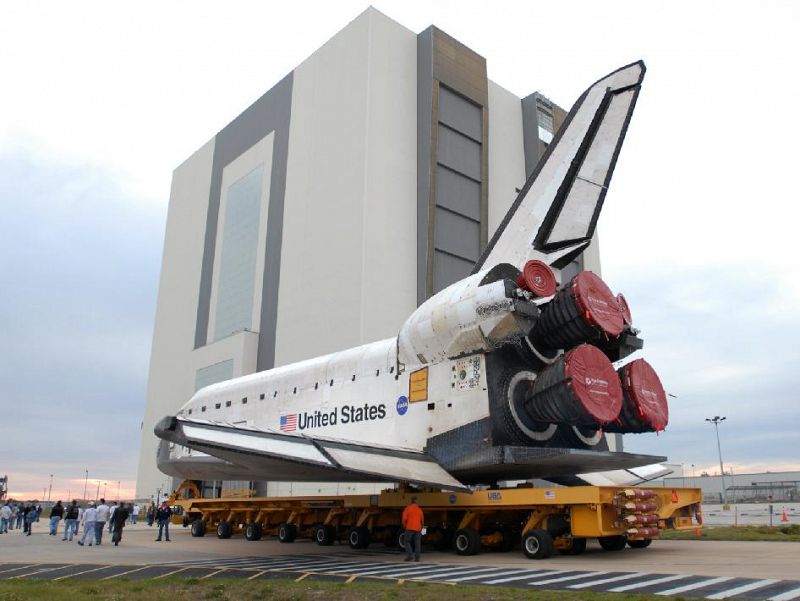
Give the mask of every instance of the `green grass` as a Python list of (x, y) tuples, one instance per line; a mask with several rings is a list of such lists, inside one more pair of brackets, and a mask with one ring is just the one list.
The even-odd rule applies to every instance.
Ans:
[(454, 586), (425, 583), (362, 583), (296, 582), (288, 580), (250, 581), (235, 579), (202, 581), (172, 577), (160, 580), (137, 580), (89, 581), (69, 580), (57, 582), (30, 580), (0, 581), (0, 601), (129, 601), (203, 601), (208, 600), (231, 601), (344, 601), (602, 601), (651, 601), (666, 598), (653, 595), (640, 595), (593, 593), (588, 591), (570, 592), (533, 591), (520, 589), (477, 586)]
[(800, 542), (800, 525), (785, 525), (771, 528), (767, 526), (743, 526), (735, 527), (731, 526), (707, 527), (702, 529), (699, 537), (695, 535), (694, 531), (686, 531), (664, 530), (659, 538), (666, 540), (702, 540), (725, 541), (763, 541)]

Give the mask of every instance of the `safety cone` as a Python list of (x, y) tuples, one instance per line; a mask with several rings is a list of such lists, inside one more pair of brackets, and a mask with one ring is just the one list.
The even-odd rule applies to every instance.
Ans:
[(694, 532), (695, 536), (700, 537), (701, 535), (701, 528), (697, 527)]
[(789, 522), (789, 519), (785, 508), (783, 508), (781, 518), (781, 522)]

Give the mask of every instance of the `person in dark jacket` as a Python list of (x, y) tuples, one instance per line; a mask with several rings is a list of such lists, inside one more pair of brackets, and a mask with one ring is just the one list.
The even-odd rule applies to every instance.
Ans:
[(121, 541), (123, 528), (129, 515), (129, 510), (125, 503), (123, 502), (116, 508), (110, 519), (112, 530), (112, 541), (116, 547)]
[(60, 499), (52, 508), (50, 513), (49, 536), (57, 536), (58, 527), (59, 523), (63, 516), (64, 512), (64, 508)]
[(37, 515), (36, 507), (31, 504), (27, 504), (23, 510), (24, 514), (24, 527), (23, 534), (29, 536), (32, 534), (32, 524), (36, 521)]
[(163, 501), (156, 512), (155, 518), (159, 527), (158, 536), (156, 541), (162, 541), (162, 530), (165, 535), (166, 542), (170, 542), (169, 533), (169, 524), (172, 512), (166, 501)]

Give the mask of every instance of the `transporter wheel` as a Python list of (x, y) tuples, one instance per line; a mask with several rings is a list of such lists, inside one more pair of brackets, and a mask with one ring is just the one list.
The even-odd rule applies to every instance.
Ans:
[(525, 533), (522, 538), (522, 548), (525, 555), (530, 559), (545, 559), (551, 556), (554, 549), (553, 538), (546, 530), (540, 529), (535, 529)]
[(371, 539), (370, 530), (364, 526), (352, 527), (348, 532), (348, 542), (350, 547), (354, 549), (363, 549), (369, 546)]
[(627, 543), (629, 547), (638, 549), (640, 548), (644, 548), (648, 547), (652, 543), (652, 539), (643, 539), (639, 540), (628, 540)]
[(251, 541), (256, 541), (262, 539), (262, 528), (260, 524), (253, 522), (247, 524), (245, 531), (245, 536), (246, 540)]
[(206, 532), (206, 526), (205, 522), (201, 519), (195, 519), (191, 524), (191, 537), (203, 537)]
[(294, 542), (296, 538), (297, 528), (296, 524), (289, 524), (284, 522), (279, 525), (278, 530), (278, 540), (282, 543), (290, 543)]
[(230, 522), (226, 521), (220, 521), (217, 526), (217, 537), (221, 539), (230, 539), (233, 533), (233, 528)]
[(453, 546), (457, 554), (466, 556), (467, 555), (476, 555), (480, 550), (481, 542), (478, 530), (471, 528), (463, 528), (456, 531), (453, 542)]
[(399, 529), (396, 534), (395, 539), (397, 545), (401, 550), (405, 550), (405, 529)]
[(192, 522), (191, 518), (187, 515), (184, 515), (182, 519), (182, 528), (186, 528), (190, 526)]
[(598, 541), (601, 547), (606, 551), (620, 551), (624, 549), (626, 544), (626, 538), (623, 536), (608, 536), (604, 537), (598, 537)]
[(563, 555), (579, 555), (585, 552), (587, 544), (587, 540), (584, 538), (570, 538), (570, 543), (568, 547), (558, 549), (558, 552)]
[(328, 546), (333, 544), (335, 537), (335, 531), (332, 525), (321, 525), (316, 529), (315, 534), (315, 539), (318, 545), (323, 546)]

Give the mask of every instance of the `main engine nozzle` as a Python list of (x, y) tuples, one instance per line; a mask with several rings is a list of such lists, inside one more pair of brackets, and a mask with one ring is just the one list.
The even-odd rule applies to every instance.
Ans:
[(619, 418), (605, 427), (606, 432), (627, 433), (657, 432), (664, 429), (668, 422), (668, 406), (667, 395), (657, 374), (650, 364), (643, 359), (638, 359), (620, 368), (617, 372), (620, 380), (623, 393), (623, 403)]
[(616, 420), (622, 407), (622, 386), (611, 362), (601, 350), (589, 344), (582, 344), (560, 357), (537, 376), (525, 398), (524, 407), (531, 418), (539, 422), (554, 423), (564, 423), (576, 426), (598, 427)]
[(553, 349), (570, 349), (582, 343), (600, 339), (606, 340), (617, 337), (622, 333), (626, 321), (630, 322), (630, 313), (626, 302), (624, 311), (619, 301), (601, 278), (589, 271), (583, 271), (574, 276), (569, 283), (558, 291), (553, 300), (542, 308), (542, 313), (531, 334), (532, 341), (538, 346)]

